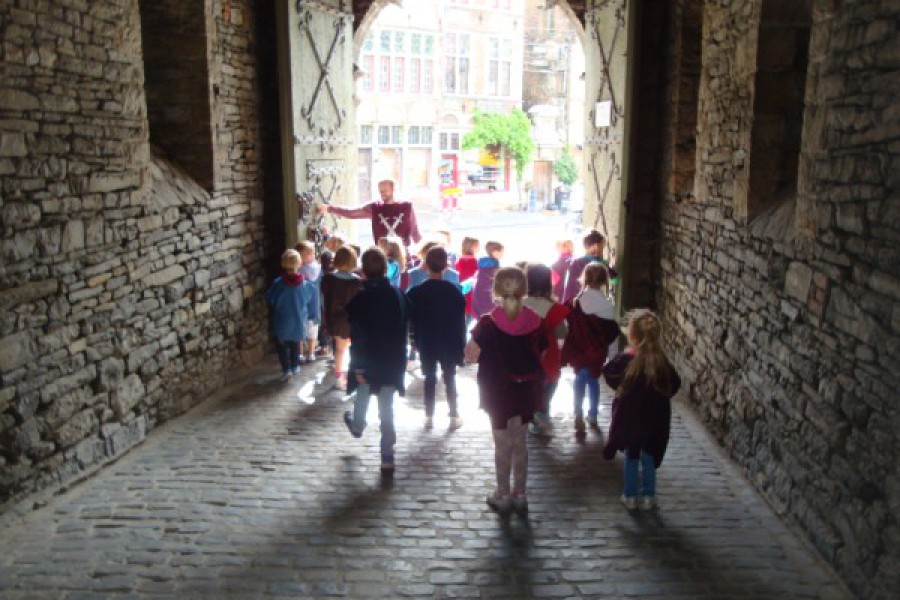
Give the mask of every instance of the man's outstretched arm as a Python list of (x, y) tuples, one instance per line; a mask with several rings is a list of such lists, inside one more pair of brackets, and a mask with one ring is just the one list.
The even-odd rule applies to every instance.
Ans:
[(322, 214), (333, 214), (341, 217), (354, 219), (363, 218), (371, 218), (372, 214), (372, 204), (367, 204), (359, 207), (349, 208), (340, 207), (323, 203), (318, 205), (317, 210)]

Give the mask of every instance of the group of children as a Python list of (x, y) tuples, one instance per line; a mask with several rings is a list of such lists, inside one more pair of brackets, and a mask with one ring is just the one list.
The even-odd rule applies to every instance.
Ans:
[[(661, 462), (668, 442), (671, 398), (677, 391), (681, 380), (662, 350), (660, 321), (650, 310), (632, 312), (626, 332), (629, 348), (617, 356), (619, 330), (610, 287), (618, 282), (616, 270), (603, 259), (605, 238), (592, 230), (583, 237), (584, 256), (574, 257), (571, 242), (559, 244), (560, 258), (550, 266), (534, 263), (501, 268), (504, 248), (499, 242), (487, 241), (484, 256), (479, 257), (480, 241), (465, 237), (458, 258), (447, 250), (449, 239), (424, 243), (417, 256), (408, 257), (401, 241), (384, 237), (357, 260), (358, 251), (337, 237), (329, 238), (319, 266), (311, 244), (283, 253), (283, 274), (266, 293), (273, 314), (272, 325), (285, 380), (299, 367), (301, 345), (307, 360), (315, 355), (320, 309), (334, 355), (332, 369), (318, 386), (320, 392), (335, 387), (354, 394), (353, 410), (344, 413), (344, 423), (354, 437), (362, 437), (370, 396), (377, 395), (381, 429), (381, 467), (386, 473), (394, 470), (393, 396), (403, 395), (407, 363), (417, 352), (424, 379), (425, 428), (433, 428), (438, 365), (446, 388), (451, 431), (463, 425), (457, 407), (456, 369), (467, 361), (478, 364), (477, 379), (481, 408), (488, 413), (493, 431), (497, 485), (486, 501), (495, 511), (527, 511), (527, 431), (546, 435), (553, 429), (549, 407), (564, 365), (574, 370), (574, 409), (576, 434), (583, 435), (587, 426), (598, 429), (599, 379), (602, 375), (616, 393), (604, 455), (611, 459), (620, 450), (625, 453), (625, 483), (622, 501), (629, 510), (655, 507), (655, 470)], [(586, 391), (590, 400), (586, 420), (582, 406)]]

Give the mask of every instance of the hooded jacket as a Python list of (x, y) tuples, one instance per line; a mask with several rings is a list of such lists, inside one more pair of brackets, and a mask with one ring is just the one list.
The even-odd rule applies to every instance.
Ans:
[(361, 289), (347, 305), (351, 338), (348, 392), (352, 392), (357, 386), (355, 374), (362, 374), (376, 394), (383, 384), (395, 387), (402, 396), (405, 391), (404, 383), (407, 359), (407, 336), (408, 302), (404, 294), (392, 286), (384, 276), (363, 281)]
[(308, 320), (319, 322), (319, 294), (317, 288), (298, 273), (286, 273), (281, 277), (277, 278), (266, 292), (266, 301), (270, 308), (271, 318), (271, 332), (274, 338), (280, 342), (294, 341), (298, 342), (306, 337), (306, 325)]
[(509, 320), (501, 306), (495, 308), (481, 318), (472, 332), (472, 339), (480, 349), (477, 378), (480, 396), (480, 406), (489, 414), (493, 429), (505, 429), (509, 419), (519, 415), (523, 422), (530, 422), (543, 400), (544, 375), (540, 360), (541, 354), (547, 343), (540, 317), (532, 310), (523, 306), (515, 320)]

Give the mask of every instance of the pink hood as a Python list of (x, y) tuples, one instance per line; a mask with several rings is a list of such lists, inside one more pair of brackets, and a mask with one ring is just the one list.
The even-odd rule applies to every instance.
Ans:
[(499, 328), (507, 334), (516, 336), (528, 334), (539, 328), (542, 322), (541, 317), (530, 308), (523, 306), (519, 314), (515, 320), (510, 321), (502, 307), (498, 306), (491, 310), (489, 316)]

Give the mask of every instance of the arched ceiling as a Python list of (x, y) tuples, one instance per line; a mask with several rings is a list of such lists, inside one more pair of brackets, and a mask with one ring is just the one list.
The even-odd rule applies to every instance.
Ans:
[[(384, 3), (384, 0), (353, 0), (354, 26), (354, 30), (358, 29), (365, 21), (365, 17), (371, 6), (377, 2)], [(587, 0), (546, 0), (544, 4), (568, 4), (577, 19), (583, 24)]]

